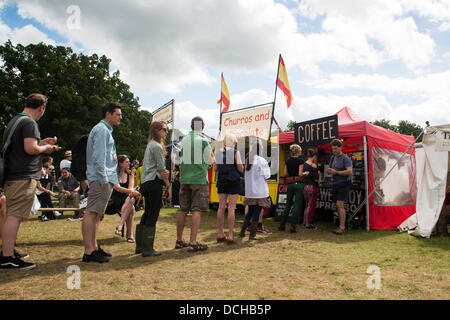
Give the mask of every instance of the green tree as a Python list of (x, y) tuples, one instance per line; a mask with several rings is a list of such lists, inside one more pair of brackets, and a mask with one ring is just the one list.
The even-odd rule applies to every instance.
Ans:
[[(381, 120), (377, 120), (371, 123), (378, 126), (388, 129), (401, 134), (408, 135), (413, 135), (416, 139), (422, 133), (423, 129), (420, 125), (410, 122), (406, 120), (400, 120), (397, 125), (394, 125), (390, 124), (390, 120), (382, 119)], [(422, 142), (422, 137), (418, 140), (418, 142)]]
[(128, 85), (121, 80), (119, 71), (110, 74), (109, 68), (111, 60), (105, 56), (77, 54), (69, 47), (46, 45), (42, 43), (25, 46), (19, 44), (15, 46), (9, 41), (0, 47), (0, 106), (5, 111), (0, 113), (0, 136), (8, 122), (15, 114), (23, 109), (24, 101), (28, 94), (36, 92), (41, 93), (47, 96), (48, 102), (45, 115), (39, 122), (42, 137), (57, 136), (61, 151), (53, 154), (56, 164), (62, 157), (64, 150), (71, 149), (81, 135), (89, 133), (92, 128), (101, 119), (101, 106), (108, 101), (115, 101), (122, 104), (123, 121), (113, 132), (119, 154), (126, 154), (132, 159), (143, 159), (149, 128), (150, 112), (140, 110), (138, 98), (133, 95)]
[(292, 120), (290, 120), (287, 125), (287, 130), (285, 131), (292, 131), (296, 128), (295, 127), (296, 122)]
[[(412, 135), (416, 138), (421, 134), (424, 129), (421, 126), (411, 122), (404, 120), (400, 120), (397, 126), (398, 130), (397, 132), (403, 134), (408, 135)], [(422, 136), (419, 140), (419, 142), (422, 141)]]
[(375, 120), (374, 122), (370, 122), (373, 124), (382, 127), (386, 129), (393, 130), (391, 131), (397, 132), (397, 127), (396, 125), (392, 125), (390, 124), (390, 120), (382, 119), (380, 120)]

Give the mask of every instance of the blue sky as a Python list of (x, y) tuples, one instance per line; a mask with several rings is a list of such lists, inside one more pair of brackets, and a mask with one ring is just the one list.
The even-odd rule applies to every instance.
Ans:
[[(222, 1), (198, 0), (100, 1), (0, 0), (0, 42), (10, 39), (15, 43), (27, 44), (40, 42), (73, 47), (76, 52), (105, 54), (112, 59), (112, 71), (119, 69), (124, 80), (139, 99), (143, 108), (153, 110), (174, 98), (176, 102), (176, 126), (186, 132), (191, 117), (198, 114), (203, 116), (207, 123), (206, 133), (217, 136), (219, 121), (219, 111), (216, 102), (220, 93), (220, 73), (223, 72), (231, 95), (231, 110), (273, 101), (278, 55), (283, 54), (294, 99), (292, 106), (287, 110), (284, 95), (278, 90), (275, 117), (283, 128), (290, 119), (299, 122), (330, 115), (347, 106), (369, 121), (385, 118), (396, 124), (400, 120), (408, 120), (423, 126), (425, 120), (438, 124), (450, 123), (450, 15), (450, 1), (388, 0), (279, 0), (234, 0)], [(67, 9), (72, 5), (78, 7), (79, 15)]]

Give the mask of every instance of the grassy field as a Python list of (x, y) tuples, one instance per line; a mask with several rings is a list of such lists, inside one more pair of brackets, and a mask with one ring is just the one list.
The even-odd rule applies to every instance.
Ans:
[[(0, 273), (0, 299), (231, 299), (443, 299), (450, 299), (450, 239), (446, 236), (423, 239), (391, 231), (366, 232), (361, 230), (351, 231), (342, 236), (336, 236), (331, 233), (332, 224), (318, 223), (319, 230), (311, 231), (300, 228), (297, 234), (277, 231), (277, 222), (265, 220), (265, 226), (273, 231), (273, 235), (262, 235), (263, 240), (249, 242), (248, 237), (239, 240), (237, 233), (243, 220), (242, 214), (237, 216), (236, 233), (237, 245), (216, 244), (217, 229), (215, 211), (203, 215), (199, 240), (208, 244), (209, 248), (206, 252), (190, 253), (185, 250), (174, 250), (176, 227), (176, 209), (163, 209), (157, 225), (156, 248), (162, 252), (162, 256), (145, 258), (134, 254), (134, 244), (129, 244), (122, 238), (114, 235), (114, 229), (118, 222), (119, 216), (106, 216), (99, 229), (99, 244), (114, 256), (107, 264), (81, 263), (82, 252), (81, 221), (60, 220), (41, 222), (34, 217), (22, 224), (17, 243), (17, 250), (31, 254), (28, 260), (38, 264), (35, 269), (28, 271), (7, 271)], [(70, 276), (66, 271), (70, 265), (78, 265), (81, 271), (81, 289), (72, 290), (67, 289), (67, 281)], [(371, 264), (380, 268), (381, 289), (368, 289), (367, 281), (371, 275), (366, 271)], [(189, 227), (185, 231), (185, 239), (189, 239)], [(136, 214), (135, 221), (139, 221), (142, 211)]]

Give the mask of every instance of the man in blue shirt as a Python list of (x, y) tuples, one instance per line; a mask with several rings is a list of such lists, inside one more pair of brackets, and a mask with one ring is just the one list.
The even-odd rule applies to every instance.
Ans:
[(341, 236), (345, 231), (346, 212), (344, 206), (344, 202), (347, 201), (351, 185), (350, 180), (352, 173), (352, 162), (350, 158), (342, 152), (342, 142), (336, 138), (330, 143), (333, 155), (330, 160), (329, 168), (327, 169), (327, 173), (332, 175), (332, 201), (335, 202), (337, 210), (339, 215), (340, 227), (332, 232)]
[[(99, 223), (104, 213), (111, 195), (113, 188), (119, 185), (117, 170), (118, 159), (114, 140), (112, 136), (113, 126), (119, 125), (122, 118), (121, 105), (113, 102), (108, 102), (102, 108), (102, 115), (103, 119), (92, 129), (89, 135), (86, 152), (87, 176), (89, 186), (87, 207), (83, 217), (82, 232), (85, 249), (82, 261), (87, 262), (93, 261), (101, 263), (109, 261), (110, 254), (105, 252), (98, 246), (96, 237)], [(124, 192), (134, 195), (139, 195), (135, 191), (126, 189)]]

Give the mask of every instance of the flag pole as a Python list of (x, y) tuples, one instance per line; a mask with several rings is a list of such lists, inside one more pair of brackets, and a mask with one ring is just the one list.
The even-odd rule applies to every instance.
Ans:
[[(278, 63), (276, 79), (275, 88), (274, 101), (272, 113), (272, 122), (274, 121), (275, 117), (274, 117), (276, 101), (276, 97), (278, 85), (278, 80), (280, 64), (281, 54), (279, 54), (279, 59)], [(271, 136), (271, 132), (269, 132), (269, 140)]]
[[(170, 184), (171, 191), (173, 190), (175, 162), (173, 158), (174, 151), (175, 145), (175, 120), (174, 116), (175, 112), (174, 113), (175, 105), (175, 101), (176, 100), (172, 99), (172, 132), (171, 143), (170, 162), (171, 169), (170, 175), (171, 179)], [(174, 204), (173, 199), (173, 198), (171, 198), (170, 205), (172, 208)]]
[(220, 111), (219, 133), (219, 138), (221, 134), (221, 129), (222, 113), (222, 108), (223, 110), (222, 105), (223, 103), (222, 98), (223, 82), (223, 71), (221, 74), (221, 80), (220, 78), (221, 83), (220, 100), (220, 108), (219, 113)]

